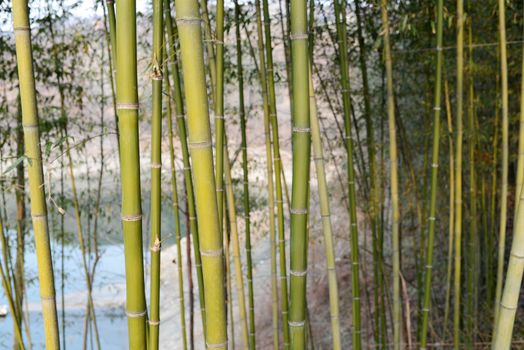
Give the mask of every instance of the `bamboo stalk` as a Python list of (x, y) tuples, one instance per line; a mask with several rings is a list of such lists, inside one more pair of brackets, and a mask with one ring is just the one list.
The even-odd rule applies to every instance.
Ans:
[(177, 31), (176, 24), (172, 21), (170, 5), (170, 1), (165, 0), (166, 16), (166, 29), (168, 46), (169, 50), (168, 52), (171, 64), (171, 72), (173, 80), (173, 95), (175, 106), (175, 112), (177, 128), (181, 146), (184, 171), (183, 170), (186, 196), (188, 204), (189, 226), (190, 231), (193, 236), (193, 252), (195, 256), (195, 265), (197, 273), (197, 281), (199, 292), (199, 299), (204, 333), (206, 328), (205, 319), (205, 305), (202, 268), (200, 252), (200, 244), (196, 213), (193, 182), (191, 174), (191, 168), (189, 152), (182, 94), (181, 80), (179, 75), (178, 58), (175, 46), (175, 40)]
[(224, 189), (223, 185), (224, 159), (224, 141), (225, 137), (224, 122), (224, 0), (217, 0), (216, 7), (216, 38), (215, 42), (216, 52), (216, 77), (214, 82), (215, 88), (214, 108), (215, 114), (215, 141), (216, 145), (215, 154), (215, 175), (218, 209), (218, 214), (219, 224), (223, 219), (223, 205)]
[(225, 350), (227, 346), (226, 315), (224, 290), (223, 286), (224, 276), (222, 240), (216, 197), (216, 190), (214, 180), (210, 128), (204, 70), (201, 25), (198, 2), (194, 0), (181, 0), (176, 3), (177, 22), (179, 33), (184, 77), (186, 81), (192, 81), (191, 85), (184, 86), (187, 107), (189, 138), (189, 144), (194, 172), (196, 208), (199, 232), (202, 238), (200, 248), (202, 259), (204, 283), (205, 287), (204, 292), (206, 311), (206, 342), (208, 348)]
[[(271, 279), (272, 301), (272, 326), (273, 346), (274, 350), (279, 349), (278, 305), (277, 281), (276, 276), (276, 253), (275, 230), (275, 211), (274, 194), (273, 171), (273, 157), (271, 147), (270, 110), (269, 98), (267, 80), (262, 28), (262, 20), (260, 0), (255, 0), (255, 4), (257, 33), (257, 44), (259, 56), (259, 77), (263, 102), (264, 133), (265, 137), (266, 163), (268, 195), (269, 221), (270, 249), (271, 251)], [(284, 348), (287, 349), (289, 345), (284, 338)]]
[[(150, 298), (149, 341), (149, 350), (155, 350), (159, 348), (160, 303), (160, 273), (161, 251), (161, 214), (162, 210), (161, 199), (162, 194), (161, 185), (161, 173), (162, 161), (161, 157), (162, 117), (162, 103), (163, 63), (163, 40), (164, 36), (163, 11), (163, 0), (153, 0), (153, 50), (151, 66), (152, 94), (151, 141), (151, 199), (150, 210), (151, 232), (150, 249), (151, 253)], [(181, 246), (178, 244), (178, 252)], [(175, 220), (179, 219), (176, 214)]]
[(147, 343), (146, 334), (146, 312), (144, 278), (142, 233), (142, 220), (140, 178), (140, 167), (138, 125), (138, 111), (136, 33), (136, 0), (122, 0), (117, 2), (117, 53), (117, 112), (119, 117), (121, 154), (122, 218), (124, 241), (126, 281), (126, 313), (128, 320), (129, 349), (144, 349)]
[(305, 324), (306, 320), (306, 288), (308, 237), (308, 214), (310, 155), (310, 129), (309, 114), (308, 61), (307, 5), (305, 0), (291, 0), (291, 18), (290, 37), (291, 43), (293, 100), (292, 121), (293, 174), (291, 201), (291, 240), (290, 249), (291, 253), (290, 276), (290, 305), (289, 322), (291, 349), (297, 350), (306, 348)]
[(341, 349), (340, 323), (338, 299), (338, 289), (336, 271), (334, 247), (328, 191), (324, 161), (324, 157), (318, 117), (312, 76), (310, 68), (309, 83), (310, 109), (310, 120), (313, 149), (313, 159), (315, 164), (321, 210), (321, 218), (323, 229), (329, 289), (331, 324), (334, 350)]
[(245, 230), (245, 245), (247, 269), (246, 277), (247, 281), (248, 293), (249, 321), (249, 349), (252, 350), (256, 349), (256, 338), (254, 293), (253, 286), (251, 243), (250, 197), (249, 190), (248, 156), (247, 149), (246, 121), (244, 99), (244, 77), (242, 59), (242, 50), (240, 28), (240, 24), (241, 8), (237, 0), (234, 1), (235, 9), (235, 25), (236, 43), (237, 69), (239, 97), (239, 112), (241, 132), (242, 162), (243, 184), (243, 199)]
[(456, 155), (455, 159), (456, 163), (455, 170), (455, 222), (454, 227), (455, 235), (454, 284), (454, 304), (453, 337), (454, 349), (458, 350), (460, 346), (460, 324), (461, 306), (460, 302), (461, 298), (461, 264), (462, 222), (462, 160), (463, 138), (463, 61), (464, 39), (464, 23), (463, 0), (457, 0), (457, 21), (456, 25), (457, 29), (457, 58), (456, 107), (457, 110), (456, 115), (457, 124), (456, 131)]
[(22, 112), (22, 121), (24, 132), (25, 155), (29, 159), (28, 168), (31, 203), (31, 212), (38, 263), (40, 290), (46, 349), (59, 349), (59, 337), (52, 260), (48, 227), (47, 211), (40, 144), (39, 125), (36, 101), (35, 82), (34, 78), (28, 3), (26, 0), (13, 0), (12, 5), (13, 25), (15, 33), (16, 50)]
[(393, 325), (394, 341), (393, 345), (396, 350), (402, 348), (401, 341), (401, 312), (400, 279), (400, 250), (399, 227), (400, 214), (399, 209), (398, 186), (398, 171), (397, 148), (396, 132), (395, 109), (392, 62), (390, 42), (389, 22), (387, 5), (389, 4), (387, 0), (382, 0), (381, 12), (383, 25), (384, 56), (387, 80), (387, 107), (389, 134), (390, 172), (392, 219), (392, 243), (393, 265)]
[(442, 70), (443, 56), (442, 52), (443, 20), (443, 0), (438, 0), (437, 11), (437, 37), (436, 48), (437, 52), (436, 63), (436, 70), (434, 100), (433, 142), (432, 148), (431, 171), (431, 186), (428, 235), (426, 260), (424, 278), (425, 276), (423, 305), (422, 312), (422, 324), (420, 346), (421, 349), (425, 349), (427, 345), (427, 337), (429, 318), (429, 313), (431, 305), (432, 270), (433, 266), (433, 254), (435, 231), (437, 208), (438, 172), (439, 160), (441, 100), (442, 86)]

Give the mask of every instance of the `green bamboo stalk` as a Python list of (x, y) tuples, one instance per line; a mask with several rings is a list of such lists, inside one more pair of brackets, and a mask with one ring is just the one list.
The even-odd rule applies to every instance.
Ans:
[[(504, 257), (506, 233), (507, 211), (508, 178), (509, 156), (509, 152), (508, 145), (509, 141), (508, 130), (509, 126), (508, 105), (508, 83), (507, 60), (506, 40), (505, 17), (505, 4), (503, 0), (498, 0), (499, 37), (500, 49), (501, 84), (502, 102), (502, 127), (501, 131), (502, 137), (502, 162), (501, 166), (502, 170), (501, 179), (499, 227), (499, 237), (498, 256), (496, 289), (495, 304), (495, 323), (499, 318), (499, 314), (500, 308), (499, 304), (501, 301), (504, 266)], [(501, 328), (495, 326), (496, 330)]]
[(436, 48), (437, 52), (436, 63), (436, 70), (434, 100), (433, 142), (432, 148), (431, 171), (431, 186), (429, 220), (428, 236), (426, 261), (424, 277), (425, 277), (423, 306), (422, 313), (422, 326), (420, 338), (420, 349), (425, 349), (427, 345), (427, 337), (431, 299), (433, 255), (437, 205), (438, 175), (440, 136), (440, 119), (442, 84), (442, 64), (443, 60), (442, 47), (443, 25), (443, 0), (438, 0), (437, 11), (437, 37)]
[[(151, 66), (152, 92), (151, 145), (151, 199), (150, 210), (151, 232), (150, 248), (151, 252), (150, 299), (149, 338), (149, 350), (158, 350), (159, 344), (160, 306), (160, 271), (161, 249), (161, 198), (162, 194), (161, 185), (161, 175), (162, 159), (161, 155), (162, 119), (162, 99), (163, 61), (163, 40), (164, 36), (163, 11), (163, 0), (153, 0), (153, 50)], [(178, 250), (181, 248), (178, 243)], [(180, 265), (180, 259), (177, 264)]]
[[(231, 277), (231, 268), (230, 249), (230, 245), (229, 228), (228, 230), (229, 219), (226, 217), (224, 221), (223, 234), (224, 251), (224, 255), (226, 279), (225, 283), (226, 295), (226, 303), (228, 315), (227, 321), (229, 325), (229, 330), (228, 339), (231, 339), (230, 348), (231, 350), (235, 350), (235, 326), (233, 308), (233, 299)], [(225, 196), (224, 199), (225, 202)]]
[(144, 349), (146, 345), (146, 313), (143, 257), (141, 195), (140, 184), (140, 167), (138, 125), (138, 111), (136, 33), (136, 0), (123, 0), (117, 2), (117, 52), (121, 53), (117, 55), (117, 107), (120, 125), (122, 202), (122, 219), (124, 243), (126, 281), (126, 311), (128, 322), (129, 345), (130, 349)]
[(244, 345), (243, 349), (247, 349), (250, 347), (249, 338), (250, 340), (247, 321), (247, 317), (242, 269), (238, 232), (236, 211), (234, 193), (232, 185), (231, 172), (227, 149), (227, 142), (226, 140), (224, 153), (225, 153), (224, 163), (227, 209), (229, 215), (230, 229), (230, 236), (233, 246), (233, 257), (235, 269), (237, 296), (240, 317), (239, 321), (241, 326), (243, 343)]
[(307, 221), (308, 215), (310, 152), (309, 92), (308, 83), (308, 61), (307, 4), (305, 0), (291, 0), (291, 17), (290, 38), (291, 42), (293, 99), (292, 120), (293, 174), (291, 201), (291, 242), (290, 247), (291, 253), (290, 276), (290, 306), (289, 321), (291, 349), (297, 350), (306, 348), (305, 324), (306, 318), (306, 288), (308, 233)]
[(310, 68), (309, 83), (310, 109), (310, 120), (313, 148), (313, 159), (315, 164), (318, 186), (320, 202), (321, 217), (323, 229), (329, 288), (331, 324), (334, 350), (341, 349), (340, 321), (339, 316), (338, 293), (334, 248), (328, 189), (324, 164), (324, 157), (315, 97), (311, 70)]
[(192, 240), (195, 258), (195, 265), (197, 273), (197, 280), (199, 292), (199, 299), (204, 333), (206, 328), (205, 323), (205, 305), (202, 268), (200, 252), (200, 244), (196, 214), (193, 183), (191, 172), (191, 168), (189, 152), (187, 141), (187, 134), (182, 94), (181, 81), (179, 74), (178, 59), (175, 44), (175, 40), (177, 31), (176, 24), (172, 21), (170, 1), (165, 0), (166, 20), (166, 29), (169, 52), (168, 52), (171, 64), (171, 72), (173, 80), (173, 95), (175, 106), (175, 113), (178, 133), (180, 140), (184, 170), (184, 181), (187, 200), (188, 204), (189, 226), (190, 231), (193, 236)]
[(208, 9), (207, 0), (202, 0), (200, 3), (201, 10), (204, 27), (204, 40), (206, 47), (207, 68), (209, 72), (211, 87), (212, 105), (215, 106), (216, 90), (216, 60), (215, 49), (214, 45), (215, 41), (212, 31), (211, 26)]
[[(271, 144), (270, 113), (270, 107), (267, 80), (263, 38), (262, 19), (260, 0), (255, 0), (257, 35), (257, 43), (259, 58), (259, 76), (263, 101), (263, 112), (265, 141), (267, 180), (269, 217), (269, 227), (271, 258), (271, 278), (272, 300), (272, 310), (273, 346), (274, 350), (279, 349), (278, 305), (278, 298), (276, 272), (276, 253), (275, 230), (275, 213), (273, 173), (273, 166)], [(284, 338), (284, 348), (289, 346)]]
[(169, 143), (169, 155), (171, 171), (171, 184), (173, 208), (173, 214), (175, 225), (175, 233), (177, 248), (177, 266), (180, 306), (180, 315), (183, 349), (187, 350), (187, 341), (185, 315), (185, 304), (183, 280), (182, 261), (181, 233), (180, 214), (178, 195), (178, 189), (176, 177), (175, 159), (174, 152), (174, 136), (172, 124), (172, 108), (171, 97), (173, 93), (169, 79), (169, 74), (167, 66), (165, 66), (165, 81), (168, 94), (167, 113), (167, 124)]
[(393, 77), (392, 62), (390, 42), (389, 22), (387, 5), (389, 4), (387, 0), (382, 0), (381, 11), (383, 26), (384, 54), (387, 82), (387, 103), (389, 134), (389, 148), (391, 167), (390, 173), (392, 214), (392, 242), (393, 264), (393, 330), (394, 336), (393, 343), (394, 349), (401, 349), (401, 315), (400, 278), (400, 249), (399, 228), (400, 212), (399, 214), (398, 181), (397, 142), (396, 137), (395, 104), (394, 98)]
[(452, 120), (451, 103), (449, 93), (448, 81), (445, 79), (444, 86), (445, 98), (448, 132), (449, 154), (449, 215), (448, 248), (446, 284), (446, 292), (444, 310), (444, 314), (443, 329), (446, 334), (448, 330), (447, 327), (449, 316), (449, 311), (451, 292), (452, 264), (453, 252), (454, 236), (455, 194), (454, 190), (455, 188), (454, 159), (453, 127)]
[[(521, 94), (520, 103), (519, 126), (519, 133), (518, 150), (517, 167), (516, 178), (515, 199), (520, 195), (524, 180), (524, 79), (521, 79)], [(524, 72), (524, 51), (523, 49), (522, 58), (522, 66), (521, 71)], [(515, 222), (516, 220), (516, 214), (518, 210), (518, 205), (520, 203), (516, 200), (515, 211)]]
[(457, 21), (456, 25), (457, 29), (457, 59), (456, 106), (457, 110), (456, 115), (457, 122), (456, 133), (456, 143), (455, 190), (455, 222), (454, 226), (455, 246), (454, 273), (454, 328), (453, 335), (454, 349), (458, 350), (460, 346), (460, 326), (461, 306), (460, 302), (461, 298), (461, 259), (462, 227), (462, 160), (463, 138), (463, 71), (464, 31), (464, 9), (463, 0), (457, 0)]
[(344, 117), (344, 135), (348, 160), (347, 161), (347, 175), (349, 204), (350, 224), (350, 236), (352, 267), (352, 294), (353, 345), (356, 350), (361, 349), (361, 331), (360, 308), (359, 256), (358, 239), (358, 227), (356, 211), (356, 193), (355, 178), (353, 160), (353, 142), (352, 138), (350, 88), (347, 53), (347, 36), (345, 24), (346, 11), (345, 7), (345, 3), (338, 0), (334, 0), (337, 34), (339, 45), (339, 58)]
[(268, 0), (262, 0), (266, 59), (267, 67), (266, 71), (267, 75), (267, 82), (269, 101), (269, 112), (271, 127), (275, 181), (277, 211), (279, 260), (280, 298), (280, 309), (282, 316), (282, 325), (285, 349), (289, 349), (289, 327), (288, 323), (289, 319), (288, 314), (289, 310), (288, 303), (287, 270), (285, 240), (284, 213), (283, 201), (282, 180), (281, 174), (283, 170), (280, 152), (279, 131), (276, 102), (273, 56), (271, 29), (271, 23)]
[(218, 209), (218, 214), (219, 224), (223, 219), (223, 204), (224, 190), (223, 186), (224, 158), (224, 106), (224, 0), (217, 0), (216, 7), (216, 30), (215, 34), (216, 38), (215, 42), (216, 52), (216, 77), (214, 82), (215, 88), (214, 106), (215, 118), (215, 141), (216, 145), (215, 154), (215, 175)]
[(16, 50), (22, 112), (22, 121), (24, 132), (25, 155), (30, 160), (28, 167), (31, 204), (31, 212), (38, 263), (40, 290), (46, 349), (59, 349), (59, 337), (52, 261), (48, 228), (47, 211), (40, 145), (40, 140), (34, 76), (28, 4), (27, 0), (13, 0), (12, 5), (13, 25), (15, 33)]
[(237, 70), (239, 97), (239, 112), (241, 132), (242, 162), (243, 184), (243, 201), (245, 229), (245, 245), (247, 269), (246, 277), (247, 281), (248, 293), (249, 321), (249, 350), (256, 350), (256, 341), (255, 314), (252, 267), (251, 240), (250, 202), (249, 189), (248, 156), (247, 149), (246, 121), (244, 99), (244, 80), (242, 58), (242, 50), (240, 28), (240, 24), (241, 8), (237, 0), (234, 0), (235, 8), (235, 26), (236, 42)]
[[(108, 60), (110, 83), (113, 100), (114, 114), (117, 143), (120, 154), (119, 122), (116, 105), (116, 94), (115, 90), (116, 70), (115, 63), (117, 58), (116, 51), (117, 46), (116, 41), (116, 18), (115, 13), (114, 0), (106, 0), (107, 6), (107, 15), (106, 12), (106, 7), (102, 4), (103, 9), (104, 21), (104, 29), (106, 33), (106, 40), (108, 44), (107, 51), (108, 49)], [(107, 21), (109, 23), (109, 31), (107, 27)], [(106, 23), (106, 16), (108, 18)]]
[(190, 85), (185, 85), (189, 133), (189, 144), (194, 172), (196, 207), (199, 231), (202, 237), (200, 248), (202, 259), (204, 283), (205, 287), (204, 292), (206, 311), (206, 339), (207, 347), (213, 349), (227, 349), (227, 339), (225, 300), (223, 284), (224, 276), (222, 240), (220, 223), (218, 219), (218, 211), (213, 170), (213, 160), (204, 69), (201, 24), (198, 2), (194, 0), (181, 0), (176, 3), (177, 22), (180, 40), (184, 76), (186, 81), (191, 81)]

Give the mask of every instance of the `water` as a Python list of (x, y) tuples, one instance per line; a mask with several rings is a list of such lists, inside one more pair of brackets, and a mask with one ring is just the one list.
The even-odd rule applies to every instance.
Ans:
[[(124, 310), (125, 296), (124, 254), (122, 245), (105, 245), (100, 247), (101, 257), (98, 263), (93, 288), (93, 296), (100, 339), (104, 349), (122, 349), (127, 348), (127, 323)], [(65, 337), (67, 349), (82, 349), (86, 303), (86, 284), (79, 249), (75, 246), (65, 246), (65, 252), (64, 267)], [(37, 275), (36, 255), (32, 247), (26, 251), (26, 265), (28, 315), (32, 341), (34, 349), (44, 349), (44, 338)], [(55, 243), (53, 254), (59, 323), (60, 330), (62, 330), (61, 263), (59, 248)], [(0, 349), (9, 349), (12, 343), (12, 320), (9, 314), (6, 318), (0, 318)], [(0, 295), (0, 304), (8, 304), (2, 291)]]

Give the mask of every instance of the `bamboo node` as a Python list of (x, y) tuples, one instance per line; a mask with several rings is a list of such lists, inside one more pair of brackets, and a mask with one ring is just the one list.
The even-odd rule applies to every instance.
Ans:
[(504, 302), (500, 302), (500, 306), (505, 309), (510, 310), (515, 310), (518, 308), (516, 307), (511, 307), (504, 304), (502, 303)]
[(215, 250), (200, 250), (200, 252), (201, 256), (212, 257), (222, 256), (222, 248)]
[(296, 215), (306, 215), (308, 211), (307, 208), (291, 208), (290, 213)]
[(178, 26), (191, 25), (199, 25), (200, 27), (201, 22), (201, 18), (197, 17), (179, 17), (181, 18), (176, 18), (176, 21)]
[(292, 129), (293, 132), (300, 133), (308, 133), (310, 132), (310, 128), (308, 127), (295, 127), (295, 125)]
[(216, 349), (227, 348), (228, 343), (227, 339), (225, 342), (221, 343), (207, 343), (206, 341), (206, 345), (207, 349)]
[(124, 221), (130, 222), (134, 221), (138, 221), (142, 219), (142, 215), (141, 214), (137, 214), (133, 215), (134, 214), (128, 215), (122, 214), (121, 216), (121, 220)]
[(441, 109), (441, 107), (440, 106), (436, 106), (432, 109), (434, 109), (434, 111), (440, 111)]
[(334, 266), (330, 267), (327, 267), (327, 270), (330, 271), (335, 271), (336, 269), (336, 267)]
[(432, 168), (438, 168), (439, 164), (438, 166), (438, 163), (432, 163)]
[(38, 124), (33, 124), (35, 125), (23, 125), (24, 132), (27, 131), (31, 130), (32, 131), (38, 130)]
[(154, 243), (150, 248), (150, 250), (153, 252), (159, 252), (161, 249), (161, 241), (160, 241), (157, 236)]
[(223, 115), (215, 115), (215, 119), (225, 120), (226, 119), (225, 115), (221, 114)]
[[(222, 188), (218, 188), (217, 187), (216, 192), (224, 192), (224, 189)], [(227, 183), (226, 185), (228, 185)]]
[(28, 32), (30, 31), (30, 27), (28, 26), (15, 26), (13, 29), (15, 33), (18, 32)]
[(425, 265), (426, 269), (432, 269), (433, 265), (427, 264)]
[(159, 320), (154, 321), (152, 320), (148, 320), (148, 323), (153, 326), (157, 326), (161, 323), (160, 322)]
[(36, 221), (37, 220), (44, 220), (48, 217), (47, 216), (46, 214), (34, 214), (30, 216), (32, 217), (32, 219)]
[(190, 215), (189, 220), (192, 221), (196, 220), (196, 217), (195, 216), (191, 216)]
[(298, 277), (302, 277), (307, 275), (307, 268), (306, 270), (298, 271), (294, 270), (290, 270), (289, 273), (290, 275)]
[(294, 33), (290, 34), (290, 40), (305, 40), (309, 37), (307, 32), (302, 32), (304, 33)]
[(305, 323), (305, 321), (288, 321), (289, 328), (290, 327), (304, 327)]
[(429, 217), (428, 220), (433, 221), (437, 220), (436, 219), (436, 217), (432, 216), (433, 217)]
[(118, 102), (116, 106), (117, 108), (117, 110), (138, 110), (139, 108), (139, 104), (137, 103), (132, 103)]
[(429, 314), (430, 308), (423, 308), (422, 311), (424, 312), (428, 312)]
[(517, 259), (524, 259), (524, 256), (523, 255), (519, 255), (514, 253), (512, 253), (509, 255)]
[(186, 117), (185, 114), (180, 114), (176, 115), (176, 118), (182, 119), (186, 119), (184, 118)]
[(151, 163), (151, 168), (156, 169), (160, 169), (162, 168), (162, 164), (160, 163)]
[(321, 216), (320, 214), (321, 218), (328, 218), (332, 215), (329, 213), (325, 214), (321, 214)]
[(133, 311), (126, 311), (126, 313), (127, 317), (132, 318), (137, 318), (142, 317), (146, 315), (146, 310), (142, 310), (144, 311), (137, 311), (139, 312)]
[(192, 149), (198, 149), (211, 147), (212, 144), (211, 141), (202, 141), (198, 142), (189, 142), (189, 148)]

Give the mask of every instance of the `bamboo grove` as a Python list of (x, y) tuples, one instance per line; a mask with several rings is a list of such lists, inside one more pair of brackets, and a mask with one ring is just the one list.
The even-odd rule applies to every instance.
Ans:
[(16, 0), (0, 2), (0, 226), (1, 257), (0, 332), (0, 347), (17, 349), (116, 348), (143, 349), (430, 349), (516, 349), (524, 347), (521, 294), (524, 269), (524, 3), (508, 1), (271, 0), (151, 0), (40, 1)]

